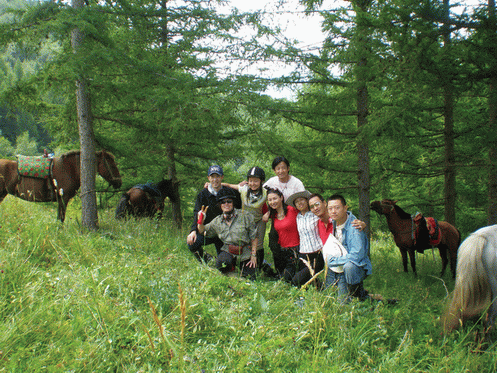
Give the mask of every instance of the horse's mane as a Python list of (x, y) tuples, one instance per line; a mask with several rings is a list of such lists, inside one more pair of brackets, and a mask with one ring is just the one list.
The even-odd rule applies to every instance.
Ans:
[(382, 202), (382, 203), (391, 205), (392, 206), (393, 206), (398, 216), (402, 219), (411, 219), (411, 214), (410, 214), (406, 212), (400, 207), (397, 205), (395, 201), (388, 199), (384, 199)]
[[(61, 155), (61, 157), (62, 159), (71, 157), (75, 156), (79, 156), (81, 152), (80, 150), (74, 150), (70, 151)], [(104, 153), (109, 155), (110, 158), (114, 160), (115, 160), (115, 156), (111, 153), (104, 150), (101, 150), (96, 152), (97, 157)]]
[(411, 214), (410, 214), (406, 212), (401, 208), (397, 205), (394, 205), (395, 210), (401, 219), (411, 219)]
[(73, 150), (66, 153), (62, 154), (60, 158), (62, 159), (72, 157), (81, 155), (79, 150)]

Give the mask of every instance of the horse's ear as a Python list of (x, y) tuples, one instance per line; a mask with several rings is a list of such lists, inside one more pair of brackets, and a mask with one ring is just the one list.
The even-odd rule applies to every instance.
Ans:
[(396, 200), (392, 202), (395, 204), (397, 204), (398, 200)]

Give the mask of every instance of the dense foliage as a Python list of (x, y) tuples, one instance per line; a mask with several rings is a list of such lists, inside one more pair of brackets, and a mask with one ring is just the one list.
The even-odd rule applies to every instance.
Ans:
[[(258, 11), (247, 15), (233, 10), (221, 12), (221, 3), (197, 1), (151, 2), (91, 2), (79, 13), (62, 3), (52, 2), (21, 8), (18, 1), (4, 0), (0, 4), (16, 10), (1, 15), (4, 66), (0, 101), (11, 117), (16, 111), (36, 117), (52, 135), (52, 149), (78, 146), (74, 86), (78, 73), (89, 78), (96, 142), (116, 154), (121, 165), (125, 188), (140, 182), (174, 176), (180, 181), (182, 200), (188, 203), (204, 182), (206, 166), (216, 161), (225, 167), (229, 183), (240, 181), (249, 167), (258, 163), (270, 175), (270, 160), (276, 155), (284, 155), (292, 161), (291, 172), (301, 178), (309, 189), (327, 194), (338, 190), (347, 195), (368, 222), (368, 199), (393, 198), (412, 214), (418, 210), (441, 219), (455, 209), (457, 225), (473, 229), (492, 221), (493, 215), (487, 207), (492, 204), (494, 131), (492, 119), (492, 69), (491, 28), (486, 27), (492, 18), (486, 7), (446, 13), (441, 1), (353, 1), (335, 7), (326, 2), (304, 1), (309, 10), (322, 14), (322, 26), (327, 38), (317, 52), (301, 50), (269, 26), (270, 15)], [(297, 66), (286, 78), (263, 80), (247, 68), (267, 59)], [(299, 86), (294, 100), (276, 99), (260, 94), (271, 84)], [(87, 34), (81, 53), (74, 54), (70, 46), (69, 33), (76, 25)], [(452, 93), (453, 123), (448, 128), (447, 89)], [(42, 149), (46, 144), (36, 128), (25, 128)], [(13, 151), (3, 140), (0, 149), (6, 155)], [(12, 148), (16, 142), (4, 132)], [(360, 91), (366, 100), (360, 107)], [(450, 29), (450, 44), (445, 38)]]

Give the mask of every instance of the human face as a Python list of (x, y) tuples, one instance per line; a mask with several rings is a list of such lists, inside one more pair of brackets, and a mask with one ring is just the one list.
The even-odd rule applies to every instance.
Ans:
[(331, 218), (336, 221), (337, 225), (340, 225), (344, 223), (347, 219), (347, 206), (343, 205), (342, 201), (337, 199), (338, 200), (332, 200), (328, 201), (327, 207), (328, 209), (328, 213)]
[(223, 213), (228, 213), (232, 211), (234, 206), (233, 204), (233, 200), (231, 199), (225, 199), (220, 202), (221, 209)]
[(282, 161), (283, 162), (278, 163), (274, 169), (275, 174), (279, 177), (278, 178), (284, 182), (286, 182), (288, 181), (289, 173), (289, 168), (286, 163)]
[(248, 180), (248, 184), (249, 188), (253, 191), (257, 191), (260, 188), (261, 184), (261, 179), (260, 179), (257, 177), (249, 177)]
[(214, 190), (218, 191), (221, 187), (221, 183), (224, 177), (224, 175), (220, 175), (215, 173), (208, 176), (208, 178), (209, 182)]
[(309, 205), (310, 211), (314, 213), (317, 217), (321, 217), (325, 215), (327, 211), (327, 207), (325, 203), (318, 197), (314, 197), (310, 199), (309, 200)]
[(308, 211), (309, 211), (309, 206), (308, 201), (307, 199), (303, 197), (298, 197), (294, 202), (295, 207), (303, 214)]
[(283, 199), (279, 194), (273, 193), (269, 193), (267, 197), (267, 202), (270, 207), (275, 210), (276, 210), (281, 207), (282, 207)]

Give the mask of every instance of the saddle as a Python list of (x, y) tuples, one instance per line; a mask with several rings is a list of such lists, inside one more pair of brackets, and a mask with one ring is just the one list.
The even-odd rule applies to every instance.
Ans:
[(46, 179), (51, 178), (52, 164), (53, 158), (49, 158), (44, 156), (27, 156), (17, 155), (18, 171), (19, 176), (28, 177)]
[(440, 242), (442, 238), (442, 233), (439, 227), (438, 221), (432, 217), (424, 217), (419, 211), (412, 219), (415, 229), (413, 229), (413, 237), (415, 244), (418, 239), (424, 228), (421, 224), (425, 224), (428, 235), (428, 241), (429, 245), (433, 246), (437, 246)]

